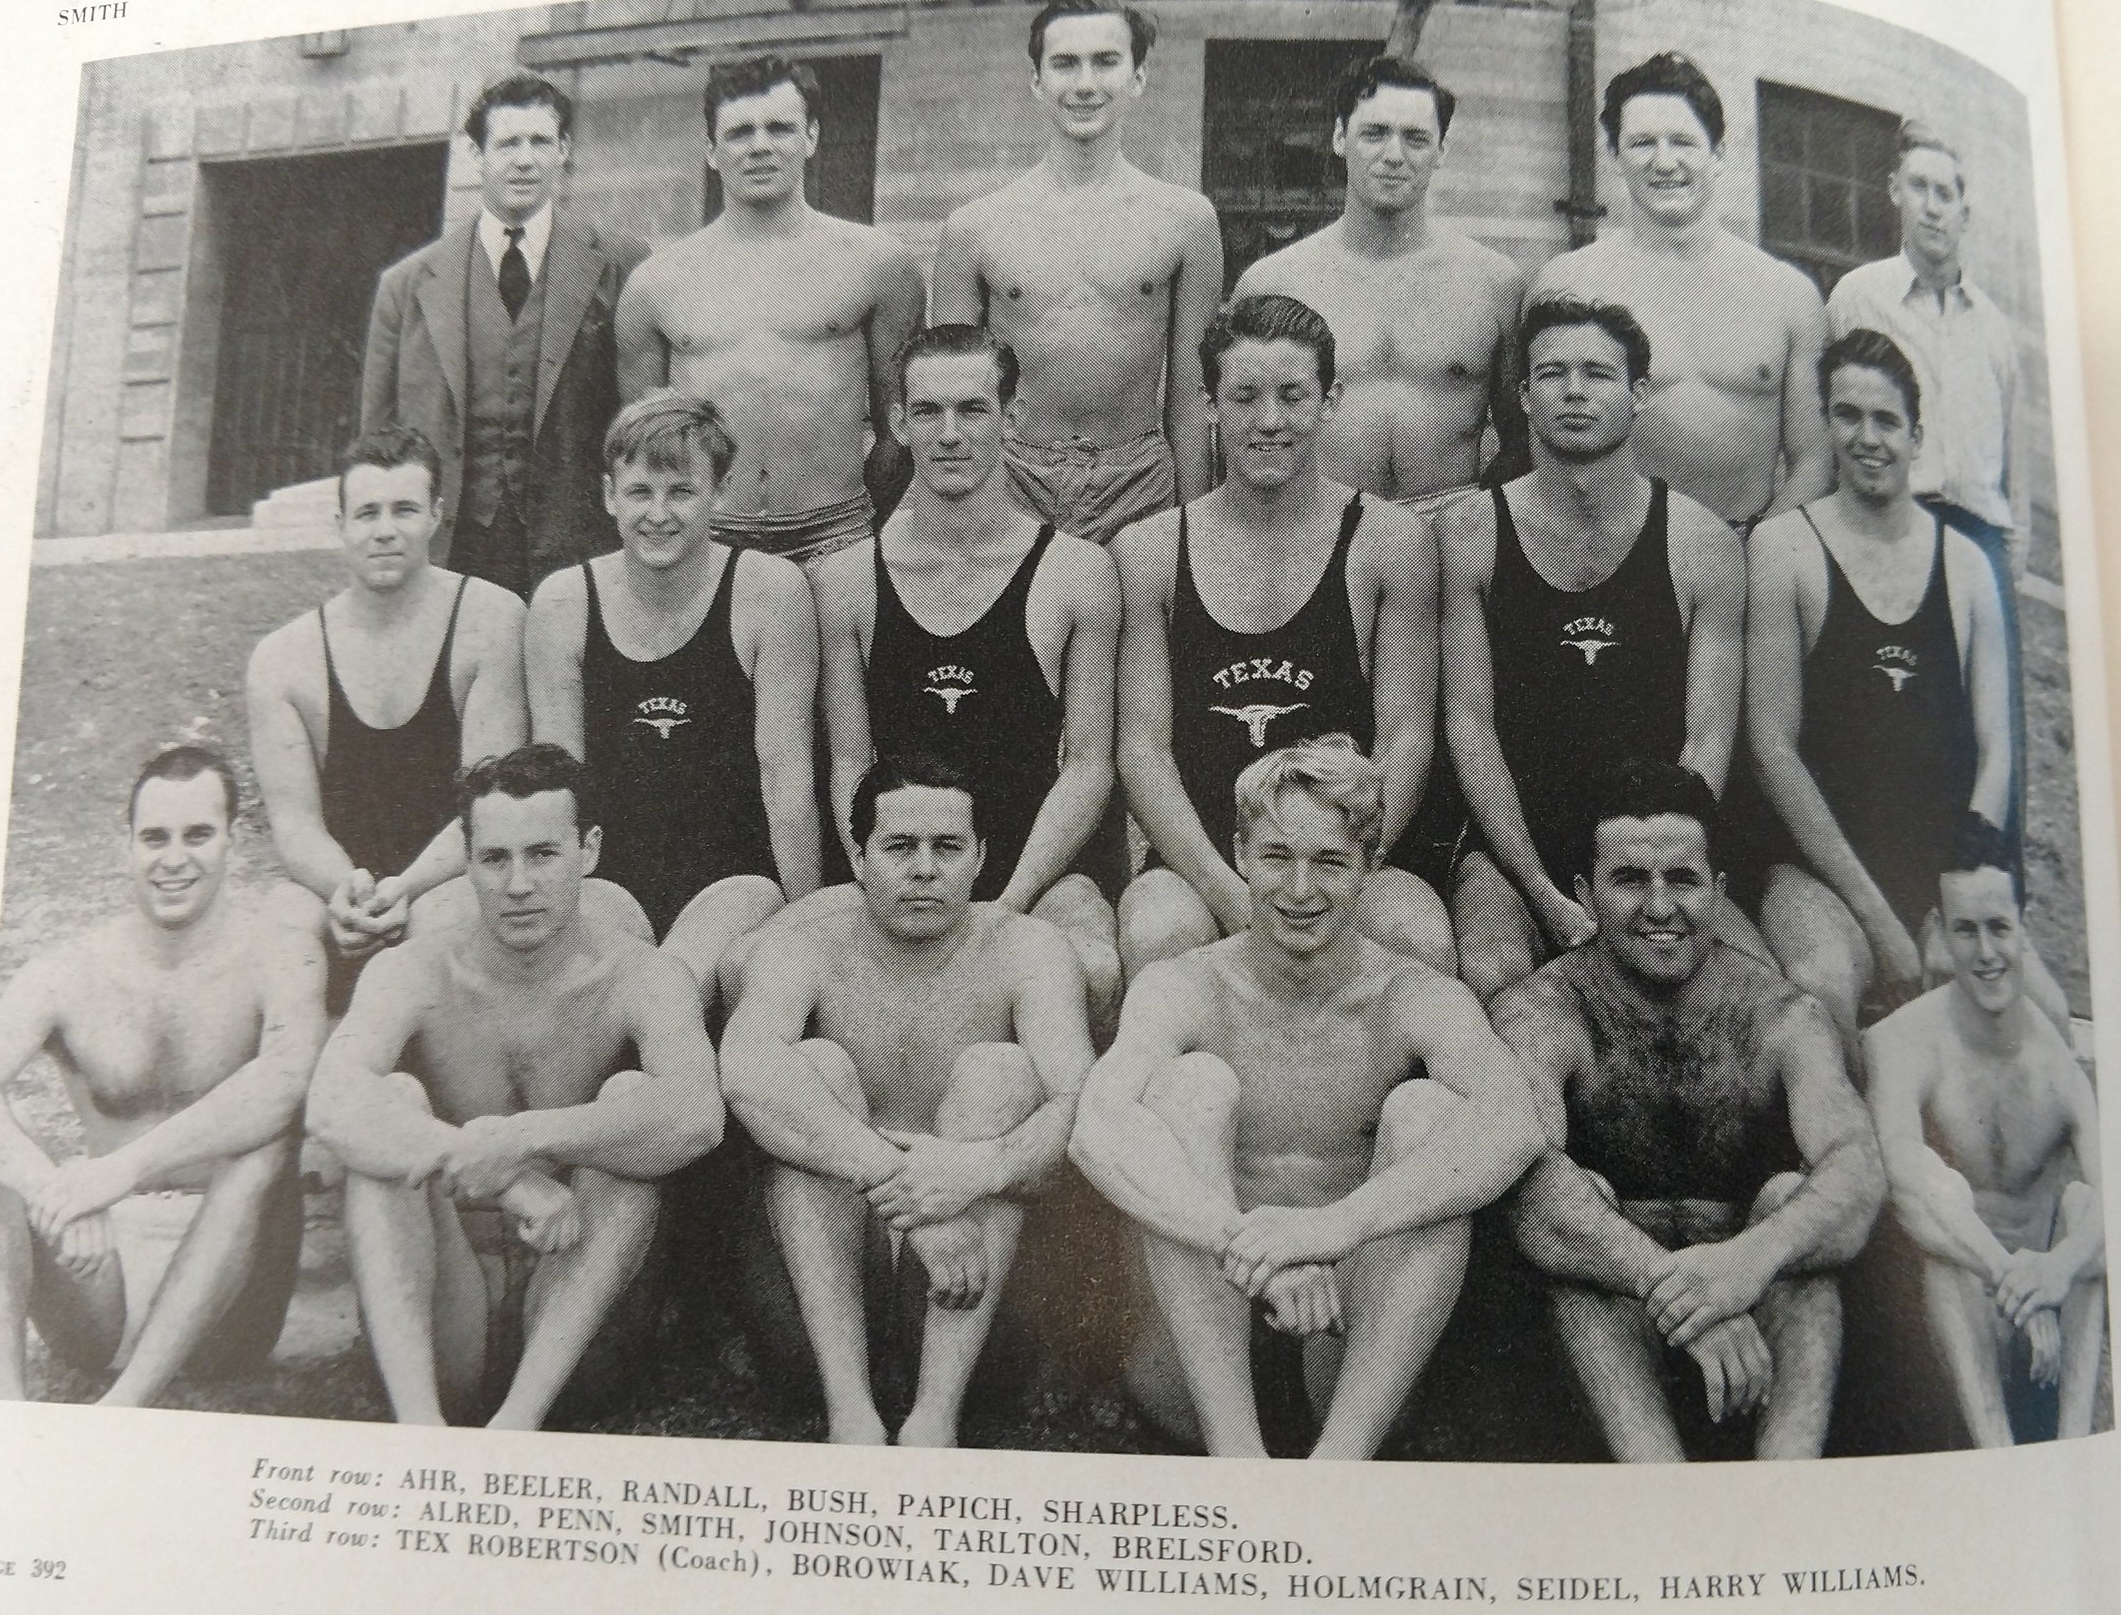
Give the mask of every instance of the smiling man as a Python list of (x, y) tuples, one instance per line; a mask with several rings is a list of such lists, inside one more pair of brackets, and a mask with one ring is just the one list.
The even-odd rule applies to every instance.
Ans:
[(86, 1151), (56, 1163), (0, 1104), (0, 1399), (25, 1396), (26, 1321), (61, 1362), (92, 1373), (123, 1364), (101, 1401), (111, 1406), (150, 1404), (183, 1368), (225, 1373), (256, 1369), (275, 1344), (296, 1280), (303, 1219), (296, 1170), (297, 1119), (323, 1030), (323, 959), (313, 938), (296, 943), (224, 887), (238, 798), (234, 773), (216, 752), (181, 745), (154, 756), (135, 779), (126, 819), (132, 907), (68, 942), (32, 955), (0, 994), (0, 1069), (11, 1081), (41, 1053), (55, 1063)]
[[(979, 782), (934, 758), (883, 756), (854, 791), (851, 815), (861, 902), (763, 932), (746, 965), (741, 997), (722, 1044), (729, 1106), (769, 1157), (766, 1203), (822, 1389), (828, 1441), (851, 1444), (955, 1447), (968, 1386), (988, 1338), (1031, 1195), (1045, 1183), (1065, 1153), (1079, 1086), (1092, 1061), (1081, 974), (1067, 940), (1044, 921), (970, 898), (986, 853), (985, 803)], [(922, 1290), (915, 1397), (894, 1432), (880, 1413), (869, 1350), (871, 1277), (897, 1266), (882, 1290)], [(783, 1361), (800, 1360), (802, 1342), (788, 1340)]]
[[(1529, 308), (1519, 337), (1534, 468), (1529, 475), (1439, 513), (1445, 726), (1473, 825), (1451, 895), (1464, 979), (1485, 1002), (1555, 950), (1584, 941), (1592, 921), (1571, 894), (1576, 807), (1584, 781), (1617, 757), (1654, 757), (1688, 766), (1720, 793), (1728, 777), (1742, 695), (1745, 564), (1740, 543), (1711, 512), (1638, 469), (1631, 448), (1649, 389), (1651, 345), (1627, 308), (1548, 296)], [(1731, 909), (1725, 925), (1745, 925)]]
[(1515, 330), (1525, 279), (1511, 260), (1430, 217), (1429, 188), (1443, 160), (1457, 98), (1412, 59), (1385, 55), (1352, 66), (1336, 88), (1331, 150), (1347, 165), (1344, 215), (1319, 233), (1259, 260), (1238, 280), (1237, 295), (1277, 292), (1302, 298), (1334, 331), (1341, 392), (1332, 419), (1320, 432), (1320, 463), (1328, 476), (1376, 496), (1428, 508), (1471, 486), (1479, 472), (1483, 431), (1492, 419), (1504, 457), (1522, 458), (1524, 418), (1515, 383)]
[(572, 1376), (587, 1394), (608, 1398), (639, 1382), (641, 1307), (625, 1307), (611, 1330), (604, 1324), (640, 1271), (657, 1221), (660, 1180), (715, 1148), (722, 1135), (723, 1107), (693, 983), (681, 966), (639, 939), (591, 920), (581, 910), (583, 881), (595, 864), (600, 834), (583, 820), (586, 771), (564, 748), (538, 743), (465, 769), (457, 791), (477, 919), (412, 940), (375, 961), (318, 1064), (308, 1126), (346, 1162), (345, 1223), (362, 1319), (395, 1416), (406, 1424), (482, 1418), (494, 1428), (537, 1429)]
[(1071, 1155), (1087, 1176), (1139, 1228), (1156, 1309), (1127, 1369), (1130, 1389), (1157, 1425), (1215, 1455), (1263, 1456), (1261, 1373), (1277, 1355), (1300, 1386), (1330, 1384), (1310, 1457), (1371, 1458), (1395, 1421), (1454, 1307), (1467, 1260), (1471, 1214), (1499, 1198), (1538, 1154), (1541, 1137), (1521, 1073), (1462, 984), (1365, 939), (1356, 923), (1360, 896), (1379, 855), (1384, 815), (1382, 775), (1344, 736), (1327, 736), (1265, 755), (1235, 782), (1236, 853), (1252, 921), (1240, 934), (1150, 967), (1129, 989), (1118, 1038), (1086, 1084)]
[(802, 63), (764, 56), (716, 64), (709, 72), (704, 100), (708, 162), (721, 181), (723, 210), (703, 228), (656, 251), (628, 284), (616, 321), (621, 393), (630, 401), (665, 385), (715, 402), (739, 448), (721, 495), (717, 529), (723, 542), (808, 564), (871, 536), (879, 512), (888, 512), (905, 485), (904, 452), (889, 429), (897, 382), (892, 356), (920, 322), (925, 292), (912, 254), (886, 232), (817, 212), (805, 197), (805, 168), (817, 152), (823, 109), (817, 77)]
[(1713, 1438), (1708, 1426), (1752, 1422), (1752, 1457), (1819, 1457), (1825, 1442), (1841, 1351), (1841, 1302), (1834, 1272), (1860, 1250), (1885, 1192), (1876, 1143), (1825, 1014), (1761, 963), (1717, 941), (1723, 881), (1715, 859), (1716, 799), (1697, 775), (1665, 761), (1624, 764), (1595, 786), (1584, 819), (1590, 833), (1575, 898), (1596, 921), (1596, 935), (1493, 1001), (1495, 1028), (1523, 1061), (1545, 1118), (1550, 1148), (1525, 1181), (1514, 1212), (1526, 1256), (1552, 1279), (1556, 1329), (1616, 1460), (1679, 1461)]
[(1657, 355), (1635, 450), (1643, 471), (1697, 500), (1745, 535), (1768, 513), (1786, 510), (1831, 488), (1834, 468), (1820, 425), (1815, 365), (1827, 328), (1820, 295), (1805, 274), (1730, 234), (1714, 210), (1724, 159), (1724, 112), (1715, 89), (1692, 60), (1664, 52), (1616, 76), (1607, 87), (1600, 120), (1632, 201), (1630, 226), (1550, 261), (1533, 280), (1532, 298), (1561, 293), (1628, 306), (1644, 326)]
[(1022, 403), (1005, 443), (1010, 483), (1023, 507), (1076, 537), (1105, 544), (1126, 525), (1207, 491), (1211, 478), (1209, 435), (1199, 387), (1197, 345), (1222, 293), (1221, 239), (1214, 208), (1201, 194), (1149, 177), (1125, 159), (1120, 145), (1126, 113), (1146, 89), (1146, 59), (1156, 32), (1150, 17), (1119, 0), (1050, 0), (1030, 23), (1031, 93), (1050, 121), (1046, 153), (1038, 166), (1003, 189), (955, 210), (938, 241), (931, 313), (935, 323), (985, 324), (1012, 347), (1022, 362)]
[[(1130, 982), (1149, 963), (1245, 930), (1253, 914), (1247, 884), (1235, 866), (1234, 781), (1262, 752), (1322, 733), (1346, 733), (1375, 760), (1383, 780), (1385, 846), (1395, 845), (1423, 797), (1434, 747), (1437, 665), (1434, 543), (1428, 521), (1327, 479), (1318, 466), (1318, 442), (1339, 401), (1335, 335), (1315, 311), (1293, 298), (1272, 294), (1239, 298), (1218, 313), (1201, 342), (1199, 360), (1228, 462), (1228, 480), (1205, 498), (1136, 524), (1113, 545), (1124, 597), (1118, 704), (1118, 764), (1129, 802), (1153, 853), (1120, 902), (1121, 949)], [(1449, 917), (1435, 891), (1408, 869), (1377, 868), (1364, 885), (1361, 922), (1371, 937), (1448, 973), (1456, 969)]]
[(1871, 1101), (1897, 1216), (1921, 1252), (1927, 1309), (1969, 1434), (1984, 1448), (2013, 1444), (2006, 1388), (2020, 1377), (2059, 1390), (2059, 1436), (2090, 1432), (2105, 1322), (2104, 1220), (2101, 1208), (2098, 1117), (2092, 1086), (2062, 1036), (2026, 996), (2024, 914), (2008, 845), (1994, 827), (1970, 819), (1940, 883), (1940, 904), (1953, 978), (1866, 1032)]

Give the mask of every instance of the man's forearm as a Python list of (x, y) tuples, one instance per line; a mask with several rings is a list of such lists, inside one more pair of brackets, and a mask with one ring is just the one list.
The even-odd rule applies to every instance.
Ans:
[(1096, 829), (1115, 777), (1110, 767), (1085, 763), (1064, 765), (1040, 807), (1000, 901), (1016, 911), (1026, 913), (1062, 877)]
[(1472, 1215), (1499, 1200), (1543, 1154), (1546, 1136), (1529, 1109), (1467, 1100), (1448, 1107), (1407, 1156), (1364, 1182), (1338, 1203), (1360, 1243)]
[[(285, 825), (275, 820), (273, 827), (274, 848), (291, 879), (321, 899), (328, 901), (356, 866), (320, 822)], [(388, 875), (393, 871), (369, 871), (371, 875)]]
[(1225, 858), (1232, 849), (1215, 849), (1187, 795), (1174, 762), (1166, 755), (1155, 759), (1140, 754), (1122, 763), (1129, 803), (1148, 840), (1167, 865), (1192, 887), (1226, 927), (1233, 928), (1240, 921), (1245, 887)]
[(332, 1149), (353, 1173), (376, 1180), (403, 1182), (424, 1178), (457, 1138), (460, 1129), (415, 1106), (390, 1102), (372, 1090), (383, 1080), (378, 1074), (360, 1073), (342, 1079), (319, 1070), (308, 1120), (309, 1132)]
[(710, 1095), (677, 1094), (675, 1080), (647, 1078), (624, 1092), (608, 1092), (583, 1105), (517, 1112), (510, 1124), (530, 1155), (637, 1181), (657, 1181), (698, 1159), (718, 1145), (722, 1131), (722, 1105)]
[(1076, 1094), (1070, 1093), (1049, 1098), (1021, 1124), (997, 1140), (998, 1196), (1021, 1197), (1038, 1191), (1066, 1156), (1076, 1117)]
[(764, 1151), (786, 1164), (815, 1174), (852, 1183), (865, 1190), (887, 1179), (897, 1168), (900, 1151), (835, 1100), (801, 1054), (777, 1042), (768, 1048), (752, 1044), (725, 1045), (722, 1063), (727, 1104)]
[(1470, 810), (1496, 864), (1521, 892), (1528, 894), (1547, 880), (1545, 869), (1533, 844), (1517, 790), (1493, 731), (1467, 721), (1448, 731), (1455, 763)]
[(2009, 1253), (1979, 1216), (1968, 1181), (1925, 1144), (1916, 1144), (1912, 1150), (1898, 1150), (1888, 1156), (1891, 1199), (1899, 1220), (1911, 1240), (1928, 1256), (1968, 1270), (1992, 1286), (1999, 1280)]
[(290, 1130), (299, 1115), (307, 1074), (268, 1066), (262, 1058), (252, 1061), (190, 1105), (111, 1153), (125, 1158), (138, 1182), (149, 1183), (185, 1168), (250, 1153)]
[(1883, 1202), (1884, 1176), (1874, 1147), (1867, 1140), (1850, 1138), (1831, 1147), (1805, 1175), (1803, 1183), (1778, 1210), (1733, 1237), (1731, 1245), (1749, 1247), (1774, 1276), (1803, 1275), (1834, 1271), (1850, 1262), (1862, 1248)]
[(810, 767), (770, 766), (763, 768), (761, 781), (768, 821), (769, 840), (785, 899), (792, 903), (816, 890), (820, 882), (820, 839), (817, 805)]
[(1670, 1251), (1631, 1221), (1602, 1194), (1586, 1172), (1562, 1152), (1550, 1149), (1533, 1167), (1520, 1192), (1513, 1220), (1526, 1258), (1549, 1277), (1638, 1300), (1647, 1296), (1655, 1275)]
[[(426, 846), (406, 869), (398, 873), (407, 897), (416, 899), (466, 872), (466, 851), (461, 821), (453, 818)], [(386, 871), (370, 871), (380, 877), (394, 872)]]
[(1080, 1116), (1069, 1152), (1084, 1174), (1118, 1211), (1151, 1233), (1219, 1258), (1226, 1248), (1239, 1211), (1235, 1203), (1201, 1181), (1169, 1127), (1144, 1105), (1133, 1102)]

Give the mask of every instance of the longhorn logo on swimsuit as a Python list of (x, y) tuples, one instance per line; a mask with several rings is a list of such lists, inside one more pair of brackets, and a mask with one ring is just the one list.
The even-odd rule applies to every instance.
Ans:
[(1595, 666), (1600, 652), (1617, 646), (1617, 629), (1608, 620), (1595, 616), (1585, 616), (1564, 624), (1560, 643), (1581, 653), (1587, 666)]
[(666, 696), (653, 696), (638, 703), (637, 715), (630, 721), (654, 728), (662, 740), (668, 741), (676, 727), (690, 723), (687, 704), (679, 698)]
[(978, 693), (973, 684), (974, 674), (970, 669), (958, 664), (946, 664), (930, 670), (928, 677), (931, 682), (925, 688), (925, 692), (936, 696), (943, 701), (947, 714), (954, 717), (960, 701), (970, 695)]
[(1888, 677), (1896, 694), (1901, 693), (1912, 678), (1916, 676), (1919, 658), (1916, 653), (1896, 644), (1879, 647), (1877, 654), (1879, 660), (1873, 664), (1875, 669)]
[(1306, 709), (1307, 703), (1284, 705), (1255, 703), (1242, 707), (1213, 706), (1210, 710), (1229, 716), (1247, 725), (1254, 749), (1265, 749), (1267, 737), (1267, 726), (1275, 718)]

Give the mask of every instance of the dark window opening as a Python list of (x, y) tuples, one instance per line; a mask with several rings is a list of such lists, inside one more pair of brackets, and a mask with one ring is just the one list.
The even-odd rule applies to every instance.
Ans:
[(1761, 81), (1757, 93), (1760, 157), (1761, 247), (1811, 274), (1824, 296), (1851, 267), (1892, 255), (1900, 246), (1899, 221), (1886, 186), (1894, 162), (1899, 120), (1894, 114), (1815, 92)]

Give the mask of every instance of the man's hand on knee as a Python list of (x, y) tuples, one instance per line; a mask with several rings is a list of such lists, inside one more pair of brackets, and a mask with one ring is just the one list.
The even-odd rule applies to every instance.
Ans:
[(1766, 1404), (1772, 1387), (1773, 1368), (1771, 1355), (1759, 1328), (1749, 1314), (1740, 1314), (1708, 1327), (1684, 1349), (1703, 1373), (1708, 1413), (1719, 1424), (1728, 1416), (1745, 1416)]
[(527, 1246), (545, 1256), (572, 1248), (581, 1238), (581, 1216), (576, 1196), (566, 1187), (541, 1173), (525, 1172), (499, 1194), (498, 1202), (511, 1217), (516, 1235)]
[(1333, 1263), (1351, 1254), (1357, 1242), (1334, 1207), (1300, 1208), (1265, 1205), (1241, 1214), (1221, 1260), (1224, 1278), (1256, 1300), (1276, 1275), (1295, 1266)]
[(878, 1129), (880, 1135), (902, 1152), (896, 1171), (866, 1192), (874, 1212), (901, 1233), (961, 1217), (975, 1202), (996, 1195), (1000, 1187), (996, 1145), (991, 1141), (954, 1142), (923, 1133)]
[(907, 1243), (921, 1260), (929, 1277), (929, 1301), (947, 1310), (969, 1310), (978, 1306), (985, 1294), (990, 1279), (985, 1242), (977, 1225), (962, 1216), (945, 1221), (917, 1226), (906, 1232)]
[(1269, 1277), (1259, 1295), (1270, 1307), (1268, 1322), (1278, 1331), (1297, 1336), (1338, 1333), (1344, 1329), (1336, 1271), (1329, 1265), (1306, 1264), (1287, 1268)]
[(122, 1151), (102, 1156), (79, 1156), (60, 1163), (29, 1198), (26, 1209), (32, 1229), (49, 1243), (58, 1242), (65, 1231), (74, 1224), (102, 1212), (134, 1192), (139, 1186), (138, 1175), (130, 1168)]
[(50, 1243), (57, 1262), (77, 1281), (87, 1281), (115, 1255), (115, 1232), (108, 1212), (100, 1211), (67, 1223)]
[(457, 1199), (494, 1200), (532, 1164), (534, 1153), (522, 1139), (516, 1116), (487, 1115), (472, 1118), (459, 1127), (456, 1138), (442, 1153), (437, 1169), (447, 1190)]
[(1669, 1272), (1651, 1288), (1644, 1304), (1659, 1331), (1673, 1347), (1688, 1348), (1712, 1326), (1750, 1312), (1776, 1276), (1772, 1271), (1762, 1272), (1736, 1240), (1691, 1246), (1673, 1252)]
[(2059, 1309), (2071, 1287), (2071, 1276), (2054, 1253), (2028, 1249), (2011, 1253), (1995, 1291), (1995, 1303), (1999, 1312), (2015, 1327), (2024, 1330), (2039, 1311)]

